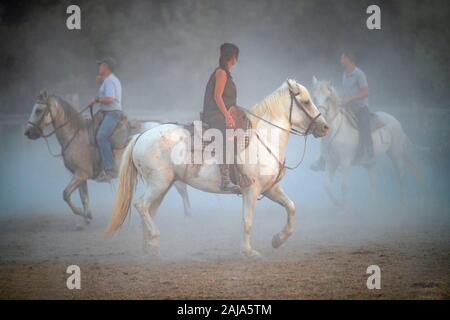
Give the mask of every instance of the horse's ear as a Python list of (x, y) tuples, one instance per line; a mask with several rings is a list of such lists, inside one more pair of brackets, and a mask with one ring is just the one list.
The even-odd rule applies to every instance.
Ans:
[(287, 83), (289, 88), (291, 92), (297, 95), (301, 93), (301, 92), (300, 88), (295, 80), (289, 79), (288, 78)]
[(315, 75), (314, 75), (312, 79), (312, 83), (314, 87), (316, 87), (318, 82), (318, 81)]
[(48, 99), (48, 93), (46, 89), (42, 89), (39, 94), (39, 98), (40, 100), (44, 100), (44, 101)]
[(332, 81), (330, 80), (328, 81), (327, 82), (327, 86), (330, 91), (332, 88)]

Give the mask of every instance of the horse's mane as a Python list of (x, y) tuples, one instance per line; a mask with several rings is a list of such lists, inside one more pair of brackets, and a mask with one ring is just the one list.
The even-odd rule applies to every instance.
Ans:
[(334, 86), (330, 86), (330, 88), (331, 94), (329, 98), (333, 105), (339, 107), (340, 105), (340, 98)]
[[(282, 117), (284, 112), (283, 108), (280, 107), (281, 100), (288, 89), (286, 82), (277, 89), (272, 93), (266, 97), (259, 103), (255, 105), (250, 109), (252, 113), (259, 117), (263, 117), (264, 115), (268, 114), (271, 118)], [(255, 128), (260, 119), (250, 116), (250, 120), (253, 128)]]
[(63, 110), (64, 112), (65, 122), (67, 122), (68, 121), (77, 126), (77, 128), (80, 128), (86, 125), (86, 123), (84, 117), (78, 111), (75, 107), (74, 107), (68, 102), (59, 96), (55, 95), (50, 96), (56, 100)]

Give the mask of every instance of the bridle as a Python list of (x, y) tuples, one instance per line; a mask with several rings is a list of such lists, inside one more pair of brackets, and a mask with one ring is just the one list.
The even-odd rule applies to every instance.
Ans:
[(44, 105), (46, 106), (46, 108), (38, 122), (39, 123), (35, 123), (31, 121), (27, 121), (27, 123), (38, 130), (39, 130), (40, 136), (44, 138), (47, 138), (51, 136), (56, 133), (57, 130), (65, 126), (69, 121), (59, 126), (54, 128), (50, 133), (46, 134), (44, 134), (43, 130), (40, 126), (41, 123), (47, 114), (50, 114), (51, 122), (53, 125), (54, 123), (54, 119), (51, 110), (50, 106), (48, 105), (48, 101), (39, 100), (38, 99), (37, 104)]
[[(322, 114), (320, 111), (316, 116), (313, 117), (304, 106), (296, 97), (301, 93), (294, 93), (291, 88), (289, 82), (288, 84), (289, 92), (291, 100), (290, 101), (289, 120), (290, 128), (288, 129), (282, 127), (277, 125), (270, 121), (269, 121), (262, 117), (255, 114), (249, 110), (241, 107), (236, 107), (239, 109), (252, 116), (269, 124), (270, 125), (288, 133), (299, 136), (307, 136), (315, 124), (317, 120)], [(307, 116), (310, 122), (306, 130), (303, 132), (292, 127), (292, 111), (293, 113), (294, 102), (297, 107)]]
[[(247, 109), (241, 107), (237, 107), (246, 113), (267, 123), (272, 126), (289, 133), (295, 135), (304, 137), (304, 147), (302, 155), (300, 159), (296, 165), (292, 166), (286, 166), (286, 158), (282, 163), (266, 143), (260, 138), (259, 134), (255, 130), (255, 134), (257, 138), (266, 149), (278, 163), (279, 170), (276, 178), (273, 183), (271, 187), (278, 183), (282, 176), (283, 171), (286, 169), (292, 170), (297, 168), (303, 161), (306, 153), (307, 138), (315, 124), (317, 120), (322, 114), (320, 111), (316, 116), (312, 116), (300, 101), (296, 98), (301, 92), (294, 93), (288, 81), (287, 83), (291, 100), (290, 101), (289, 120), (290, 128), (288, 129), (282, 127), (255, 114)], [(309, 118), (310, 122), (306, 130), (303, 132), (292, 127), (292, 115), (294, 104)]]
[[(48, 104), (48, 100), (38, 100), (36, 104), (46, 105), (46, 111), (42, 115), (37, 124), (31, 121), (27, 121), (27, 123), (38, 130), (40, 134), (40, 137), (44, 138), (49, 152), (53, 157), (61, 157), (75, 138), (80, 130), (80, 127), (78, 127), (73, 135), (66, 144), (62, 146), (60, 154), (54, 154), (51, 150), (48, 140), (48, 138), (55, 134), (60, 129), (64, 127), (70, 123), (70, 119), (60, 125), (55, 127), (53, 114), (52, 114), (50, 105)], [(43, 129), (39, 126), (47, 114), (49, 114), (51, 119), (51, 124), (53, 124), (53, 129), (49, 134), (44, 134)], [(80, 114), (90, 107), (89, 105), (78, 112)]]
[(303, 111), (305, 115), (309, 118), (310, 122), (305, 132), (302, 132), (294, 128), (291, 128), (294, 134), (301, 135), (305, 136), (308, 135), (315, 124), (318, 118), (322, 115), (320, 111), (315, 117), (311, 116), (302, 103), (298, 101), (299, 100), (295, 97), (300, 94), (300, 92), (296, 94), (292, 91), (290, 87), (289, 86), (289, 91), (291, 98), (290, 107), (289, 118), (289, 122), (292, 127), (292, 116), (293, 106), (294, 102), (299, 109)]
[[(324, 101), (323, 105), (318, 107), (319, 110), (323, 110), (324, 112), (324, 116), (328, 123), (331, 125), (342, 112), (342, 108), (338, 107), (337, 105), (337, 110), (334, 115), (331, 116), (333, 117), (329, 117), (330, 109), (330, 103), (333, 103), (330, 95), (328, 95)], [(334, 126), (333, 135), (328, 137), (327, 142), (328, 140), (327, 145), (330, 145), (338, 133), (343, 124), (342, 118), (341, 120), (337, 126)], [(328, 105), (325, 109), (324, 105)]]

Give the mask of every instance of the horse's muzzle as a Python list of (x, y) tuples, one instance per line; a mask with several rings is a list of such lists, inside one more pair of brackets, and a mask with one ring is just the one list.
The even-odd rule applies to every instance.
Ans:
[(324, 137), (328, 134), (329, 128), (328, 124), (325, 122), (316, 122), (314, 128), (313, 132), (313, 136), (317, 138)]
[(27, 138), (34, 140), (40, 138), (41, 134), (38, 129), (28, 124), (26, 127), (24, 134)]

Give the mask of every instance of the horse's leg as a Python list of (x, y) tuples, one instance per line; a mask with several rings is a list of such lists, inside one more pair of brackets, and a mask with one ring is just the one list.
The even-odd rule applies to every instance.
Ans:
[(190, 202), (187, 190), (186, 184), (180, 181), (177, 181), (174, 183), (175, 187), (181, 196), (183, 201), (184, 211), (186, 217), (191, 217), (192, 215)]
[(134, 202), (134, 206), (135, 208), (138, 212), (141, 218), (141, 222), (143, 233), (143, 251), (148, 253), (147, 246), (151, 239), (151, 234), (149, 230), (152, 226), (153, 220), (147, 221), (147, 214), (144, 210), (144, 195), (139, 196)]
[(342, 181), (341, 185), (342, 199), (342, 206), (343, 210), (347, 210), (348, 208), (348, 203), (347, 200), (349, 187), (348, 189), (348, 181), (351, 171), (351, 162), (347, 162), (342, 164)]
[(243, 242), (241, 250), (242, 254), (248, 257), (256, 257), (260, 255), (257, 251), (252, 249), (251, 244), (251, 231), (252, 229), (254, 212), (258, 195), (259, 195), (255, 187), (249, 187), (243, 194), (243, 219), (244, 233)]
[(86, 181), (87, 180), (76, 175), (74, 175), (71, 180), (67, 187), (64, 189), (63, 196), (64, 201), (67, 203), (72, 210), (74, 214), (79, 215), (83, 217), (86, 217), (84, 211), (80, 208), (74, 206), (71, 199), (71, 195), (82, 183)]
[(84, 182), (80, 184), (79, 188), (78, 188), (83, 207), (84, 211), (85, 218), (85, 222), (88, 224), (92, 220), (92, 216), (91, 212), (89, 208), (89, 199), (87, 182), (86, 179)]
[(327, 168), (326, 166), (327, 172), (327, 176), (325, 182), (325, 189), (332, 202), (335, 206), (340, 207), (342, 206), (342, 204), (337, 198), (334, 194), (333, 190), (333, 186), (334, 178), (336, 172), (337, 166), (335, 163), (327, 163)]
[(144, 241), (143, 247), (145, 252), (153, 254), (159, 254), (160, 240), (160, 232), (154, 221), (154, 219), (156, 212), (169, 188), (170, 184), (161, 186), (157, 186), (150, 184), (145, 192), (134, 204), (141, 217), (142, 227), (143, 225)]
[(282, 188), (277, 184), (264, 194), (268, 198), (284, 207), (286, 211), (287, 215), (287, 222), (283, 230), (275, 235), (272, 240), (272, 247), (276, 248), (280, 247), (292, 234), (294, 230), (295, 218), (295, 207), (294, 202), (290, 199), (288, 197)]
[(370, 182), (371, 189), (371, 193), (370, 198), (371, 196), (372, 203), (375, 203), (377, 197), (378, 185), (379, 180), (374, 166), (371, 166), (367, 167), (367, 170)]
[(399, 185), (400, 197), (400, 201), (403, 206), (404, 203), (404, 181), (405, 169), (403, 165), (403, 163), (402, 150), (396, 149), (398, 150), (392, 149), (388, 151), (388, 155), (392, 161), (393, 162), (396, 176)]

